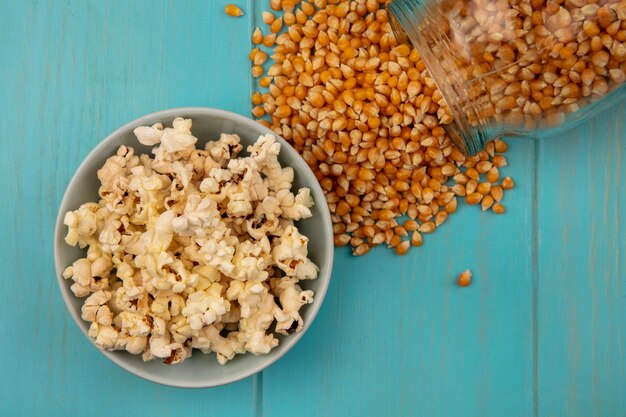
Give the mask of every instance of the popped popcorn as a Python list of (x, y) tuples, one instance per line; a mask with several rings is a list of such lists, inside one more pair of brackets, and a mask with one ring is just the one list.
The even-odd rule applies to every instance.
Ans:
[(83, 320), (90, 322), (89, 334), (99, 348), (141, 354), (145, 361), (158, 358), (167, 364), (180, 363), (192, 355), (194, 348), (206, 353), (215, 352), (218, 362), (223, 365), (240, 353), (267, 354), (281, 342), (275, 334), (287, 335), (303, 330), (300, 308), (314, 301), (314, 292), (300, 288), (299, 281), (317, 278), (318, 268), (308, 257), (308, 238), (299, 232), (294, 222), (310, 217), (314, 202), (308, 188), (291, 191), (295, 171), (290, 167), (282, 167), (279, 162), (280, 144), (273, 135), (264, 135), (247, 148), (248, 156), (239, 156), (244, 149), (237, 135), (223, 133), (218, 140), (208, 142), (203, 149), (197, 148), (191, 119), (176, 118), (169, 128), (159, 123), (136, 128), (134, 133), (141, 144), (153, 147), (151, 155), (136, 155), (132, 147), (121, 146), (97, 173), (100, 182), (99, 201), (86, 203), (65, 215), (64, 224), (69, 228), (65, 240), (69, 245), (87, 248), (86, 256), (66, 268), (62, 276), (72, 281), (71, 290), (78, 297), (86, 297), (81, 311)]

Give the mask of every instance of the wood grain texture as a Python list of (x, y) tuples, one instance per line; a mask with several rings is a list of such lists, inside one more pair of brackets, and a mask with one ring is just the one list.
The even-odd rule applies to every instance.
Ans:
[[(623, 107), (575, 130), (571, 136), (542, 142), (512, 141), (505, 173), (514, 177), (518, 187), (506, 196), (507, 215), (495, 216), (464, 205), (435, 235), (425, 237), (425, 246), (400, 259), (381, 247), (365, 258), (355, 258), (338, 248), (331, 287), (315, 324), (290, 353), (260, 375), (226, 387), (207, 390), (177, 390), (142, 381), (109, 363), (80, 333), (67, 313), (56, 285), (52, 256), (52, 232), (58, 204), (73, 172), (90, 149), (115, 128), (136, 117), (155, 110), (179, 106), (215, 106), (248, 115), (251, 86), (247, 57), (251, 29), (260, 23), (260, 11), (267, 9), (267, 0), (238, 2), (248, 14), (239, 20), (223, 16), (225, 0), (195, 1), (0, 1), (0, 127), (0, 176), (5, 180), (1, 199), (0, 284), (0, 332), (7, 343), (0, 343), (0, 415), (23, 416), (91, 416), (160, 414), (174, 416), (218, 415), (225, 416), (501, 416), (626, 416), (626, 371), (624, 341), (626, 286), (621, 256), (626, 246), (621, 179), (626, 177), (621, 159), (624, 148)], [(473, 285), (462, 290), (454, 285), (456, 274), (468, 267), (474, 271)], [(93, 407), (94, 397), (107, 406)]]
[(626, 246), (626, 228), (622, 218), (626, 208), (626, 196), (623, 182), (626, 177), (626, 165), (622, 160), (626, 147), (623, 119), (626, 114), (622, 105), (612, 111), (573, 131), (570, 136), (542, 142), (539, 157), (539, 264), (538, 310), (539, 316), (538, 351), (539, 357), (539, 400), (541, 417), (564, 416), (574, 417), (593, 416), (614, 417), (626, 415), (626, 291), (626, 273), (622, 255)]
[(66, 310), (56, 284), (52, 253), (52, 234), (58, 205), (71, 175), (89, 150), (115, 128), (145, 113), (176, 106), (214, 106), (245, 113), (248, 109), (249, 77), (245, 51), (249, 42), (249, 22), (244, 19), (226, 19), (223, 15), (223, 2), (191, 1), (180, 2), (114, 1), (0, 1), (0, 58), (1, 132), (0, 173), (5, 179), (0, 226), (5, 236), (0, 245), (1, 289), (4, 301), (0, 304), (0, 334), (9, 342), (0, 344), (0, 416), (97, 416), (149, 414), (191, 416), (207, 415), (242, 416), (254, 414), (253, 380), (249, 379), (226, 387), (208, 390), (183, 390), (160, 386), (132, 376), (105, 359), (79, 331)]
[[(287, 416), (297, 409), (300, 416), (402, 416), (531, 416), (533, 412), (532, 342), (531, 327), (532, 317), (531, 210), (533, 142), (521, 141), (511, 145), (512, 165), (505, 170), (518, 180), (519, 187), (505, 198), (509, 211), (506, 216), (496, 216), (465, 205), (437, 233), (425, 237), (424, 246), (401, 258), (388, 249), (378, 248), (363, 258), (353, 258), (345, 249), (337, 249), (334, 272), (325, 303), (315, 323), (299, 344), (279, 362), (264, 372), (264, 416)], [(455, 285), (456, 276), (467, 267), (474, 271), (473, 284), (465, 289)]]
[[(520, 141), (511, 144), (512, 165), (502, 170), (502, 175), (512, 175), (520, 186), (506, 196), (507, 216), (498, 216), (463, 205), (437, 233), (425, 237), (425, 245), (402, 258), (381, 247), (361, 259), (352, 257), (346, 248), (336, 250), (333, 277), (323, 308), (309, 332), (285, 358), (263, 373), (263, 416), (291, 416), (296, 409), (299, 416), (497, 416), (533, 416), (533, 355), (532, 332), (533, 262), (532, 204), (534, 177), (534, 142)], [(465, 290), (456, 286), (455, 277), (467, 267), (475, 273), (473, 285)], [(256, 26), (266, 29), (260, 18), (262, 10), (269, 10), (267, 1), (256, 2)]]

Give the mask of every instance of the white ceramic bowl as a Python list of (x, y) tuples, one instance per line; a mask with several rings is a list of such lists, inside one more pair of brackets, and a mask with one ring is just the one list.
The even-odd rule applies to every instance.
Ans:
[[(206, 355), (195, 349), (193, 356), (182, 363), (174, 365), (166, 365), (159, 360), (143, 362), (140, 355), (132, 355), (124, 351), (110, 352), (99, 349), (105, 356), (126, 370), (145, 379), (165, 385), (193, 388), (218, 386), (239, 380), (259, 372), (280, 358), (299, 340), (312, 323), (322, 303), (330, 280), (333, 258), (333, 236), (330, 215), (323, 193), (314, 175), (303, 159), (282, 138), (278, 138), (282, 146), (279, 160), (283, 166), (292, 166), (295, 172), (294, 188), (309, 187), (315, 203), (312, 217), (298, 222), (299, 231), (310, 238), (308, 255), (321, 268), (317, 280), (303, 282), (302, 287), (315, 291), (315, 298), (312, 304), (303, 307), (302, 312), (304, 327), (300, 333), (287, 336), (279, 336), (280, 342), (268, 355), (256, 356), (251, 354), (239, 355), (225, 365), (219, 365), (214, 354)], [(150, 153), (150, 148), (142, 145), (134, 138), (133, 129), (139, 126), (160, 122), (169, 126), (174, 118), (179, 116), (193, 119), (193, 133), (198, 139), (198, 147), (203, 146), (206, 141), (217, 139), (222, 132), (239, 134), (244, 148), (255, 142), (259, 135), (273, 132), (256, 122), (240, 115), (225, 111), (208, 108), (176, 108), (146, 115), (127, 124), (112, 133), (93, 149), (79, 167), (68, 186), (60, 207), (55, 230), (55, 260), (58, 283), (66, 305), (81, 331), (93, 342), (87, 335), (89, 324), (81, 319), (81, 307), (84, 301), (74, 296), (70, 289), (70, 283), (62, 278), (62, 271), (75, 260), (85, 256), (86, 250), (67, 245), (63, 239), (68, 229), (63, 224), (64, 213), (77, 209), (82, 203), (98, 200), (99, 182), (96, 173), (108, 157), (113, 155), (121, 144), (134, 147), (137, 153)]]

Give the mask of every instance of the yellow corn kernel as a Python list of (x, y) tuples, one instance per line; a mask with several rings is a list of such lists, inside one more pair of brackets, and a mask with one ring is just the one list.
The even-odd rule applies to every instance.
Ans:
[(261, 76), (263, 73), (263, 69), (261, 66), (255, 65), (254, 65), (251, 70), (251, 72), (252, 76), (256, 78), (261, 77)]
[(262, 43), (263, 39), (263, 35), (260, 29), (260, 28), (257, 27), (253, 33), (252, 38), (252, 40), (253, 44), (257, 45)]
[(466, 287), (466, 286), (470, 285), (471, 281), (472, 274), (470, 270), (469, 269), (464, 271), (457, 277), (457, 284), (462, 287)]
[(502, 181), (502, 188), (505, 190), (509, 190), (513, 188), (514, 186), (514, 182), (511, 178), (507, 176)]
[(270, 85), (272, 78), (273, 77), (263, 77), (259, 80), (259, 84), (261, 86), (259, 87), (266, 88)]
[(224, 10), (227, 15), (233, 17), (240, 17), (244, 15), (243, 11), (237, 6), (233, 4), (227, 4)]
[(503, 205), (499, 203), (495, 203), (492, 207), (493, 212), (497, 214), (503, 214), (505, 211), (505, 209)]

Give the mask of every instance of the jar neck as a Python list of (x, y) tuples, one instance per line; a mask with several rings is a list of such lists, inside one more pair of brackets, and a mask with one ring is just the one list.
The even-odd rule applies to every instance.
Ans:
[(390, 24), (396, 38), (400, 42), (410, 41), (416, 49), (449, 108), (453, 119), (451, 123), (442, 126), (460, 151), (467, 155), (473, 155), (483, 150), (486, 142), (505, 132), (497, 132), (489, 122), (488, 113), (481, 111), (481, 103), (475, 97), (480, 97), (480, 93), (472, 95), (472, 88), (464, 81), (459, 61), (454, 57), (454, 50), (446, 33), (448, 20), (436, 1), (420, 0), (392, 0), (387, 6)]

